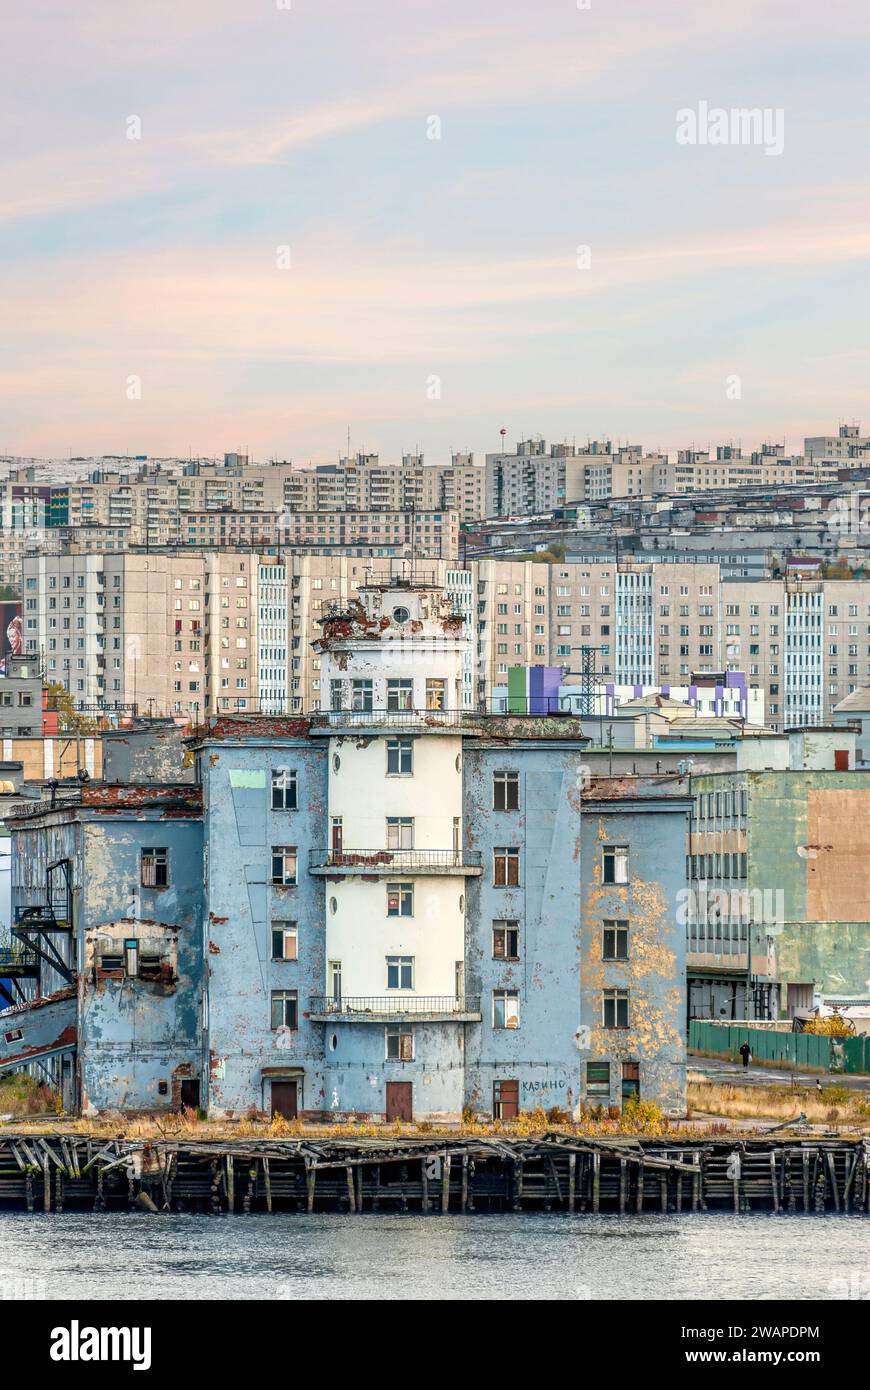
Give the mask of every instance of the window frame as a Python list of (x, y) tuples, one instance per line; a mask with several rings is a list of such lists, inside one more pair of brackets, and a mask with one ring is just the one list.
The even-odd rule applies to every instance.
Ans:
[[(386, 883), (387, 905), (386, 914), (388, 918), (414, 917), (414, 884), (410, 881), (394, 881)], [(396, 896), (398, 905), (396, 911), (391, 911), (390, 906), (391, 889)], [(406, 902), (411, 906), (409, 911), (403, 910)]]
[[(499, 988), (492, 991), (492, 1024), (493, 1030), (501, 1031), (505, 1030), (514, 1031), (518, 1030), (520, 1026), (520, 1002), (519, 991), (515, 989)], [(498, 1010), (499, 1004), (503, 1011), (503, 1021), (498, 1023)], [(512, 1012), (510, 1005), (514, 1006)]]
[[(169, 846), (149, 846), (141, 848), (140, 859), (140, 880), (141, 886), (153, 889), (161, 889), (166, 888), (170, 885), (169, 862)], [(145, 875), (145, 867), (146, 863), (153, 865), (154, 881), (149, 881)], [(159, 881), (161, 867), (163, 872), (163, 882)]]
[[(409, 777), (414, 775), (414, 741), (411, 737), (393, 736), (385, 739), (386, 749), (386, 775), (390, 777)], [(390, 769), (391, 753), (395, 753), (396, 770)], [(407, 754), (408, 769), (404, 770), (402, 765), (405, 760)]]
[[(603, 918), (602, 923), (602, 961), (613, 962), (624, 962), (629, 959), (630, 941), (630, 919), (618, 918)], [(625, 951), (622, 955), (618, 949), (621, 938), (624, 938)], [(608, 935), (613, 936), (613, 949), (608, 953)]]
[[(385, 957), (386, 988), (389, 993), (415, 991), (415, 956), (391, 954)], [(396, 984), (390, 984), (391, 972), (395, 972)]]
[[(294, 962), (298, 961), (298, 922), (287, 919), (273, 919), (271, 923), (271, 961), (277, 963)], [(275, 955), (276, 936), (281, 938), (282, 955)], [(289, 956), (285, 950), (289, 938), (293, 943), (293, 953)]]
[[(271, 887), (298, 887), (298, 846), (274, 845), (271, 848)], [(286, 858), (292, 854), (293, 864), (293, 875), (291, 879), (286, 876)], [(276, 878), (275, 865), (280, 855), (282, 863), (281, 876)]]
[[(297, 1033), (299, 1027), (299, 993), (297, 989), (282, 989), (270, 991), (270, 1031), (278, 1031), (281, 1027)], [(281, 1005), (281, 1022), (276, 1022), (276, 1005)], [(291, 1022), (287, 1022), (287, 1005), (292, 1005)]]
[(298, 810), (298, 782), (296, 768), (279, 767), (271, 769), (271, 810), (281, 812)]
[[(630, 991), (625, 988), (604, 988), (602, 992), (602, 1028), (611, 1031), (627, 1031), (630, 1027)], [(609, 1005), (612, 1009), (613, 1022), (607, 1022)], [(621, 1008), (624, 1004), (624, 1022), (619, 1022)]]
[[(520, 924), (518, 919), (494, 919), (492, 923), (492, 960), (516, 961), (520, 959), (519, 952)], [(497, 933), (502, 933), (504, 938), (504, 949), (500, 954), (496, 948)], [(509, 953), (509, 939), (512, 935), (514, 939), (515, 953)]]
[[(521, 855), (520, 846), (495, 846), (493, 850), (493, 886), (509, 888), (521, 886), (521, 869), (520, 865)], [(503, 860), (502, 878), (499, 878), (498, 864)], [(515, 866), (516, 878), (511, 878), (511, 866)]]
[[(508, 769), (493, 771), (493, 811), (504, 813), (518, 811), (520, 807), (520, 776), (518, 770)], [(504, 804), (499, 804), (500, 799)], [(515, 799), (515, 804), (510, 803)]]
[[(630, 845), (623, 843), (603, 844), (601, 848), (602, 858), (602, 886), (626, 886), (630, 880)], [(624, 856), (624, 877), (618, 877), (619, 856)], [(608, 877), (608, 857), (612, 859), (612, 877)]]

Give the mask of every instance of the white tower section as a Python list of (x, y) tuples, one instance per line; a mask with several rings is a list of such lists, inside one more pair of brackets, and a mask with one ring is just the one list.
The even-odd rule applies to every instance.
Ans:
[(327, 992), (342, 1001), (342, 1012), (395, 1017), (403, 1014), (455, 1020), (465, 1012), (463, 963), (466, 878), (481, 869), (463, 849), (461, 704), (463, 659), (467, 643), (463, 620), (440, 587), (394, 583), (361, 588), (357, 602), (322, 620), (323, 635), (315, 645), (321, 657), (321, 685), (326, 704), (318, 722), (329, 735), (328, 843), (314, 854), (313, 871), (323, 875), (326, 900)]

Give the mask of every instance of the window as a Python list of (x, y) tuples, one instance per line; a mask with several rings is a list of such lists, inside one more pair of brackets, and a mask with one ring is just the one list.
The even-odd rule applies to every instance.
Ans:
[(409, 738), (388, 738), (387, 742), (387, 776), (408, 776), (413, 774), (413, 740)]
[(519, 886), (519, 860), (520, 852), (518, 848), (500, 847), (494, 849), (494, 885), (499, 886)]
[(495, 920), (493, 924), (493, 945), (492, 949), (493, 959), (519, 960), (519, 923), (514, 920)]
[(426, 709), (432, 711), (441, 711), (446, 709), (446, 681), (442, 679), (426, 679)]
[(634, 1096), (639, 1097), (640, 1093), (639, 1078), (639, 1062), (624, 1062), (622, 1068), (622, 1097), (624, 1101)]
[(277, 920), (272, 922), (272, 961), (297, 961), (298, 930), (296, 922)]
[(410, 817), (386, 817), (386, 843), (388, 849), (393, 850), (412, 849), (414, 840), (414, 819)]
[(519, 809), (519, 773), (515, 771), (501, 771), (493, 773), (493, 808), (497, 811), (511, 811)]
[(387, 956), (386, 960), (387, 974), (387, 990), (412, 990), (414, 986), (414, 958), (409, 956)]
[(413, 1061), (413, 1033), (406, 1025), (388, 1025), (385, 1030), (385, 1056), (387, 1061)]
[(606, 919), (603, 924), (602, 959), (611, 961), (628, 959), (628, 948), (629, 924), (627, 920)]
[(168, 849), (164, 847), (158, 848), (143, 848), (141, 863), (141, 881), (143, 886), (156, 887), (163, 887), (168, 886)]
[(272, 884), (282, 886), (295, 886), (297, 882), (297, 852), (295, 847), (278, 846), (272, 848)]
[(391, 883), (386, 885), (387, 897), (387, 917), (413, 916), (413, 883)]
[[(405, 679), (387, 679), (387, 711), (409, 710), (413, 708), (413, 681)], [(359, 683), (354, 682), (354, 687)]]
[(282, 1028), (297, 1030), (298, 1026), (298, 992), (294, 990), (271, 991), (271, 1029), (276, 1030)]
[(586, 1065), (586, 1093), (588, 1099), (596, 1099), (600, 1101), (609, 1101), (610, 1095), (610, 1061), (588, 1061)]
[(603, 991), (603, 1026), (608, 1029), (626, 1029), (629, 1025), (629, 998), (627, 990), (612, 989)]
[(273, 769), (271, 776), (272, 797), (271, 804), (273, 810), (297, 810), (297, 778), (295, 770), (284, 768)]
[(519, 996), (517, 990), (498, 990), (493, 992), (493, 1029), (515, 1029), (519, 1027)]
[(352, 683), (352, 710), (359, 712), (373, 712), (373, 681), (365, 679), (354, 679)]
[(603, 846), (603, 884), (624, 884), (628, 882), (628, 861), (629, 851), (627, 846), (621, 845)]

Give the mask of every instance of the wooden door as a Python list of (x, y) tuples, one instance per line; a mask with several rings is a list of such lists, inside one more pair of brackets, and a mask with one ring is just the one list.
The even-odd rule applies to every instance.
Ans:
[(412, 1083), (406, 1082), (386, 1082), (386, 1121), (396, 1120), (409, 1123), (412, 1119)]
[(291, 1120), (297, 1118), (298, 1108), (298, 1083), (294, 1081), (271, 1081), (271, 1113), (273, 1117), (278, 1115)]

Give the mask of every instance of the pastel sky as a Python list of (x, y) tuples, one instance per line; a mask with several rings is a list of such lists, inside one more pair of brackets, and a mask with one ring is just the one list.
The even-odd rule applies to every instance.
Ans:
[[(4, 15), (0, 96), (0, 453), (56, 456), (112, 452), (215, 455), (240, 446), (256, 457), (328, 462), (350, 445), (391, 459), (418, 446), (435, 463), (457, 448), (484, 452), (533, 433), (551, 439), (605, 437), (663, 448), (777, 438), (792, 447), (847, 420), (870, 424), (870, 91), (866, 69), (870, 22), (867, 0), (590, 0), (394, 0), (254, 0), (14, 0)], [(709, 107), (765, 107), (784, 112), (784, 152), (770, 157), (760, 145), (679, 145), (677, 111)], [(129, 378), (141, 380), (141, 399), (128, 399)], [(141, 122), (141, 139), (128, 139), (131, 116)], [(577, 267), (581, 246), (590, 247), (589, 268)]]

